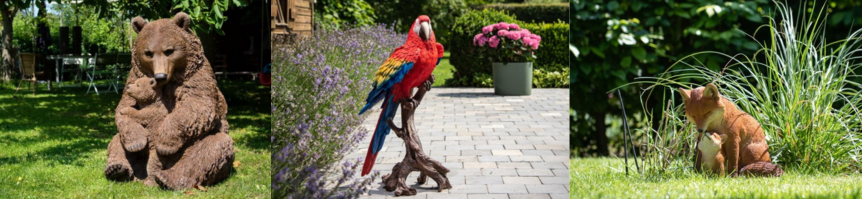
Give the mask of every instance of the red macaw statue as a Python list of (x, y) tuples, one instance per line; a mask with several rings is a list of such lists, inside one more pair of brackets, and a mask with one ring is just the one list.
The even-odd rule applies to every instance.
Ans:
[(417, 87), (426, 81), (443, 56), (444, 49), (442, 45), (437, 43), (431, 26), (429, 17), (421, 14), (412, 25), (405, 44), (395, 49), (391, 55), (376, 72), (372, 87), (366, 100), (367, 104), (361, 109), (360, 114), (365, 112), (379, 101), (383, 100), (382, 110), (363, 166), (362, 176), (368, 174), (374, 164), (378, 152), (382, 149), (385, 138), (391, 130), (386, 121), (394, 117), (400, 100), (411, 97), (411, 89)]

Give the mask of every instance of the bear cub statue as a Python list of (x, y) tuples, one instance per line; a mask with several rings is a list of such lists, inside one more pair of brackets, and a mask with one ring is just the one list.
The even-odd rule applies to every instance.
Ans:
[(132, 118), (140, 122), (142, 126), (152, 131), (150, 132), (156, 131), (150, 128), (155, 127), (159, 125), (168, 113), (168, 112), (164, 105), (160, 101), (159, 89), (156, 85), (156, 80), (153, 78), (140, 78), (133, 84), (128, 85), (124, 91), (138, 103), (135, 106), (122, 108), (119, 112)]

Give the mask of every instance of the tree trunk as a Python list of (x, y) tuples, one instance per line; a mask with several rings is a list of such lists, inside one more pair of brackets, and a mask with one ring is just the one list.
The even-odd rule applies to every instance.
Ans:
[(4, 82), (11, 81), (12, 75), (15, 69), (15, 65), (16, 61), (17, 53), (13, 47), (12, 40), (13, 28), (13, 22), (17, 9), (13, 7), (9, 7), (7, 8), (3, 8), (0, 12), (2, 19), (2, 32), (0, 32), (0, 39), (2, 39), (2, 64), (0, 68), (0, 77)]
[(446, 175), (450, 171), (440, 163), (424, 154), (421, 143), (416, 133), (413, 121), (413, 115), (416, 109), (426, 92), (430, 89), (431, 85), (434, 81), (433, 74), (424, 84), (419, 87), (413, 98), (407, 98), (400, 100), (402, 117), (402, 128), (396, 126), (392, 119), (387, 120), (388, 124), (396, 134), (400, 138), (404, 140), (406, 148), (406, 155), (402, 162), (397, 163), (392, 170), (392, 174), (384, 175), (383, 178), (384, 188), (388, 191), (394, 191), (395, 196), (410, 195), (416, 195), (416, 189), (410, 187), (405, 184), (405, 180), (410, 173), (414, 171), (420, 171), (420, 175), (416, 181), (420, 184), (424, 184), (429, 177), (438, 183), (438, 192), (452, 187)]
[(608, 138), (606, 134), (605, 113), (601, 112), (596, 112), (590, 114), (594, 121), (594, 127), (595, 129), (593, 134), (593, 138), (595, 139), (597, 147), (597, 154), (600, 156), (609, 156), (609, 150), (608, 146), (609, 142)]

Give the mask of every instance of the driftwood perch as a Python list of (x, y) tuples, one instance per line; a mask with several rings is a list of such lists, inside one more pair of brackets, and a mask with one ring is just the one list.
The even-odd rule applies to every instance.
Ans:
[(406, 155), (403, 161), (396, 163), (392, 170), (392, 174), (384, 175), (383, 178), (384, 188), (388, 191), (394, 191), (395, 196), (410, 195), (416, 195), (416, 189), (409, 187), (405, 182), (407, 177), (411, 172), (418, 171), (421, 173), (416, 182), (422, 184), (426, 183), (427, 178), (431, 177), (438, 185), (438, 191), (452, 188), (446, 174), (450, 171), (440, 163), (424, 154), (421, 143), (416, 133), (413, 121), (413, 116), (416, 109), (427, 91), (431, 89), (431, 86), (434, 81), (434, 77), (432, 74), (425, 83), (420, 86), (413, 98), (407, 98), (400, 100), (401, 108), (401, 114), (402, 127), (400, 128), (390, 119), (386, 120), (388, 124), (398, 137), (404, 140), (406, 147)]

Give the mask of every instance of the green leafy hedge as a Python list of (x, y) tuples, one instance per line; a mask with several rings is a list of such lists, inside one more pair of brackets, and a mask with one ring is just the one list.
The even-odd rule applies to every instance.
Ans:
[(491, 74), (491, 61), (484, 59), (478, 59), (479, 56), (475, 50), (476, 48), (473, 44), (473, 39), (475, 35), (481, 32), (481, 28), (487, 25), (500, 22), (515, 23), (519, 22), (515, 18), (510, 16), (503, 12), (491, 10), (484, 10), (480, 11), (470, 11), (455, 20), (455, 22), (452, 26), (449, 37), (449, 46), (444, 47), (451, 52), (450, 62), (454, 67), (453, 79), (447, 80), (446, 85), (451, 86), (468, 86), (477, 85), (473, 77), (479, 74)]
[[(452, 27), (449, 37), (450, 44), (446, 47), (451, 53), (450, 62), (454, 67), (453, 78), (446, 81), (447, 86), (482, 86), (489, 87), (493, 86), (491, 65), (491, 61), (481, 58), (476, 52), (476, 48), (473, 44), (473, 37), (481, 32), (481, 28), (487, 25), (500, 22), (515, 23), (521, 27), (529, 30), (533, 33), (541, 36), (542, 40), (539, 48), (536, 52), (537, 59), (534, 63), (535, 74), (534, 84), (538, 87), (569, 87), (568, 69), (569, 64), (568, 47), (568, 40), (569, 24), (559, 21), (555, 23), (527, 23), (517, 20), (503, 11), (484, 9), (471, 11), (458, 18)], [(565, 73), (567, 76), (556, 75)]]
[(554, 71), (560, 71), (564, 68), (568, 68), (569, 64), (568, 43), (569, 24), (559, 21), (555, 23), (520, 23), (521, 28), (529, 29), (533, 33), (541, 36), (542, 37), (539, 49), (535, 52), (537, 59), (535, 62), (535, 66), (542, 66), (538, 68)]
[(564, 21), (568, 21), (569, 11), (569, 3), (548, 3), (536, 4), (514, 3), (510, 3), (506, 4), (490, 4), (477, 7), (480, 10), (489, 9), (505, 11), (517, 17), (522, 21), (529, 22), (540, 22), (553, 23), (559, 20)]

